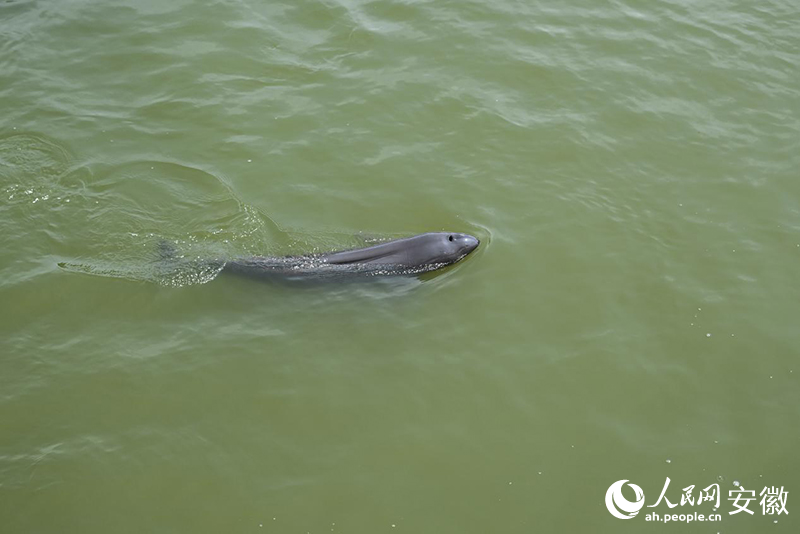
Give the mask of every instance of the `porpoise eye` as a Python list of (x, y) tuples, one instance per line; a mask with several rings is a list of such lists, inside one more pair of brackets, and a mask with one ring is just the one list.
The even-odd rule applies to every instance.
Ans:
[(454, 239), (452, 235), (449, 235), (448, 239), (451, 243)]

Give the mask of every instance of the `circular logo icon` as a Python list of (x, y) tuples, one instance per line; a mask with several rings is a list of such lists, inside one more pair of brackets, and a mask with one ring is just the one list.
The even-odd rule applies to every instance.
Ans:
[(644, 505), (644, 497), (643, 490), (637, 485), (630, 483), (627, 485), (632, 488), (635, 494), (635, 501), (628, 501), (622, 494), (622, 488), (628, 480), (621, 480), (612, 484), (606, 492), (605, 501), (607, 508), (612, 515), (620, 519), (629, 519), (635, 517)]

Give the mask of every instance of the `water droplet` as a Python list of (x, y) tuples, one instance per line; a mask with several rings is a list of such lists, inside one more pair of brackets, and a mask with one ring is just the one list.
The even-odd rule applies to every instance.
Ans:
[(671, 463), (671, 459), (666, 459), (666, 463), (669, 463), (667, 464)]
[(711, 337), (711, 333), (708, 333), (707, 332), (706, 337)]

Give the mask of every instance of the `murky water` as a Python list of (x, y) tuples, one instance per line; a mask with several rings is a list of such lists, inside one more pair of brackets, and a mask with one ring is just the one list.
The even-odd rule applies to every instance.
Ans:
[[(795, 2), (452, 2), (60, 1), (0, 2), (0, 501), (2, 532), (412, 532), (797, 532), (800, 424), (800, 180), (800, 10)], [(203, 267), (202, 258), (308, 253), (352, 247), (369, 240), (442, 230), (472, 233), (483, 241), (479, 251), (439, 276), (358, 284), (319, 284), (301, 288), (227, 276)], [(609, 485), (625, 478), (641, 487), (649, 507), (670, 477), (666, 498), (678, 504), (684, 487), (720, 484), (722, 523), (661, 524), (645, 521), (645, 513), (713, 513), (710, 502), (645, 508), (631, 520), (614, 519), (603, 502)], [(758, 494), (764, 486), (784, 486), (788, 515), (764, 515), (756, 497), (748, 514), (729, 515), (734, 481)], [(189, 260), (181, 270), (164, 270), (156, 248), (166, 238)]]

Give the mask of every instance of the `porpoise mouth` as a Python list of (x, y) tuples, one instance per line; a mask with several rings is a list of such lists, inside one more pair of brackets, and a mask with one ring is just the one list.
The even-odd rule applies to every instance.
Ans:
[(466, 234), (460, 234), (457, 238), (461, 247), (464, 256), (468, 255), (478, 247), (480, 243), (479, 239), (473, 236)]
[(480, 240), (472, 236), (466, 235), (467, 241), (467, 246), (466, 250), (467, 254), (471, 253), (473, 251), (480, 245)]

